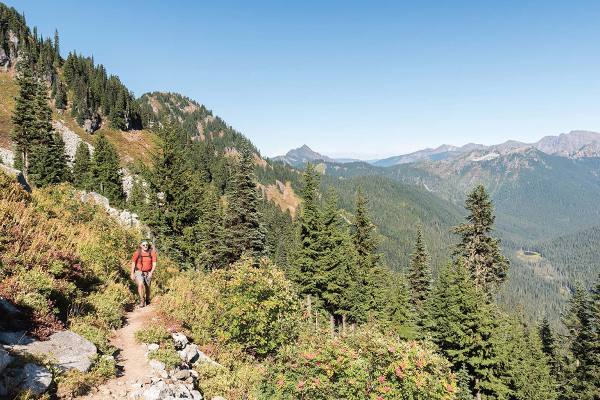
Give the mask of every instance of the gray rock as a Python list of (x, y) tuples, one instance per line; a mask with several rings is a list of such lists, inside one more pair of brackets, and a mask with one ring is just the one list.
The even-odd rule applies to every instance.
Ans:
[(51, 356), (55, 361), (54, 365), (62, 371), (72, 369), (76, 369), (82, 372), (87, 372), (91, 366), (96, 356), (97, 352), (96, 346), (86, 339), (71, 331), (66, 330), (53, 333), (48, 340), (43, 342), (34, 340), (26, 344), (17, 344), (13, 346), (14, 350), (25, 353)]
[(180, 370), (173, 374), (173, 378), (179, 380), (184, 380), (190, 377), (191, 374), (189, 370)]
[(195, 390), (193, 390), (189, 392), (192, 396), (192, 399), (197, 400), (204, 400), (203, 396), (202, 395), (199, 391)]
[(26, 335), (24, 331), (17, 332), (0, 332), (0, 343), (6, 345), (5, 347), (11, 348), (16, 345), (25, 345), (33, 343), (34, 339)]
[(23, 385), (24, 390), (29, 390), (33, 395), (38, 396), (46, 392), (52, 381), (52, 374), (46, 368), (32, 364), (27, 364), (23, 369), (25, 376), (25, 381)]
[(200, 355), (199, 351), (195, 348), (191, 348), (187, 351), (186, 356), (186, 362), (190, 363), (194, 363), (198, 360)]
[(186, 336), (181, 333), (174, 333), (172, 336), (173, 339), (178, 347), (183, 348), (188, 344), (188, 340)]
[(194, 365), (205, 364), (207, 363), (221, 367), (223, 367), (221, 365), (209, 358), (206, 354), (201, 351), (198, 351), (198, 358), (194, 364)]
[(142, 395), (148, 400), (155, 400), (164, 399), (169, 396), (173, 396), (172, 390), (162, 381), (158, 382), (150, 388), (143, 392)]
[(153, 344), (148, 345), (148, 350), (153, 351), (157, 350), (161, 347), (157, 344), (153, 343)]
[(10, 363), (13, 359), (6, 351), (2, 345), (0, 345), (0, 375), (4, 370)]
[(109, 200), (105, 197), (95, 192), (90, 192), (85, 194), (81, 197), (81, 201), (86, 202), (90, 201), (104, 207), (105, 209), (109, 209)]
[(29, 185), (22, 172), (18, 170), (2, 164), (0, 164), (0, 166), (6, 175), (12, 176), (16, 177), (17, 182), (28, 192), (31, 192), (31, 188)]
[(0, 48), (0, 69), (2, 72), (6, 72), (10, 69), (11, 63), (10, 57), (7, 55), (3, 48)]
[(165, 364), (157, 360), (152, 359), (152, 360), (149, 361), (149, 365), (155, 370), (159, 372), (161, 371), (165, 371), (166, 366), (165, 365)]
[(210, 400), (228, 400), (220, 396), (215, 396)]

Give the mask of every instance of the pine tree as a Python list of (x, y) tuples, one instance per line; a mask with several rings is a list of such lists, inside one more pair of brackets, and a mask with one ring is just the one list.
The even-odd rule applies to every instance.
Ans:
[(42, 138), (38, 129), (36, 113), (36, 98), (38, 94), (38, 85), (34, 80), (30, 69), (26, 67), (20, 71), (21, 75), (17, 79), (17, 83), (19, 87), (12, 115), (11, 120), (14, 125), (10, 133), (10, 138), (15, 144), (16, 149), (15, 156), (15, 160), (20, 159), (15, 165), (22, 165), (25, 174), (29, 165), (29, 154), (33, 146), (38, 144)]
[(417, 330), (415, 316), (411, 306), (412, 297), (408, 282), (404, 275), (396, 274), (390, 275), (390, 285), (391, 287), (389, 300), (387, 302), (387, 311), (388, 319), (394, 329), (402, 340), (413, 340), (417, 335)]
[(467, 198), (465, 207), (470, 213), (466, 218), (468, 222), (452, 229), (454, 233), (460, 235), (461, 242), (457, 244), (454, 254), (460, 257), (464, 265), (470, 272), (478, 286), (487, 291), (498, 288), (507, 278), (507, 274), (510, 263), (508, 259), (501, 254), (499, 246), (500, 239), (490, 237), (495, 219), (493, 212), (493, 204), (485, 187), (479, 183), (470, 193)]
[(420, 223), (417, 226), (415, 242), (415, 249), (411, 256), (410, 266), (408, 272), (408, 280), (411, 292), (411, 303), (420, 321), (424, 318), (423, 314), (425, 311), (425, 303), (431, 292), (431, 274), (429, 266), (429, 256), (423, 241)]
[(598, 393), (598, 370), (599, 362), (597, 353), (593, 350), (597, 347), (597, 334), (594, 330), (590, 299), (584, 286), (579, 281), (576, 286), (572, 297), (569, 302), (570, 306), (567, 312), (562, 316), (562, 320), (567, 330), (566, 337), (569, 348), (569, 354), (566, 362), (562, 388), (566, 399), (597, 399)]
[(364, 321), (373, 317), (381, 311), (386, 294), (382, 285), (385, 272), (380, 264), (382, 256), (377, 250), (381, 242), (381, 237), (377, 235), (375, 227), (371, 221), (368, 212), (368, 196), (364, 195), (360, 186), (357, 193), (352, 224), (353, 229), (352, 238), (356, 255), (357, 273), (359, 300), (355, 305), (353, 314), (356, 319)]
[(201, 200), (198, 187), (187, 162), (188, 157), (183, 144), (186, 140), (187, 133), (173, 126), (165, 126), (158, 131), (157, 153), (153, 155), (153, 162), (150, 168), (146, 167), (142, 168), (142, 174), (144, 181), (148, 183), (147, 191), (148, 199), (145, 203), (140, 214), (154, 236), (159, 238), (161, 248), (166, 251), (173, 260), (177, 261), (183, 266), (192, 266), (196, 254), (189, 254), (189, 240), (195, 240), (194, 237), (183, 237), (188, 228), (194, 226), (198, 221)]
[(44, 187), (66, 181), (70, 181), (70, 173), (65, 156), (65, 144), (60, 133), (54, 133), (40, 145), (34, 146), (30, 159), (29, 176), (34, 184), (39, 187)]
[(315, 281), (315, 277), (318, 271), (318, 262), (323, 256), (324, 249), (321, 247), (323, 243), (320, 236), (323, 230), (322, 223), (323, 219), (317, 203), (317, 191), (320, 181), (320, 175), (316, 170), (314, 164), (307, 162), (306, 168), (303, 176), (301, 194), (302, 200), (299, 217), (297, 222), (298, 230), (298, 248), (294, 253), (294, 267), (292, 270), (292, 279), (297, 283), (300, 294), (307, 295), (316, 294), (318, 290), (317, 282)]
[(77, 146), (73, 164), (73, 184), (76, 188), (89, 191), (93, 188), (93, 178), (91, 168), (91, 156), (89, 147), (86, 142), (80, 141)]
[(555, 378), (551, 375), (549, 359), (542, 349), (542, 343), (537, 331), (528, 329), (523, 322), (524, 313), (522, 307), (518, 306), (512, 317), (506, 320), (507, 328), (503, 330), (505, 337), (505, 342), (503, 346), (504, 360), (504, 371), (505, 379), (511, 390), (511, 398), (519, 400), (549, 400), (557, 398)]
[(538, 335), (541, 341), (542, 350), (547, 357), (550, 367), (552, 375), (557, 378), (559, 374), (559, 370), (558, 357), (556, 343), (556, 336), (550, 324), (546, 315), (544, 315), (537, 326)]
[(235, 172), (232, 176), (226, 193), (227, 205), (225, 212), (225, 245), (229, 250), (226, 256), (229, 263), (236, 262), (245, 252), (257, 265), (264, 252), (266, 231), (263, 225), (263, 216), (258, 209), (259, 198), (254, 173), (254, 157), (248, 146), (244, 146), (241, 153), (241, 159), (235, 168)]
[(124, 204), (125, 196), (123, 188), (122, 174), (120, 168), (120, 158), (115, 147), (108, 140), (102, 132), (96, 139), (94, 143), (94, 151), (92, 157), (91, 169), (93, 180), (93, 190), (107, 197), (112, 205), (122, 206)]
[(337, 207), (338, 197), (335, 190), (332, 186), (328, 192), (323, 214), (322, 233), (319, 238), (322, 242), (320, 246), (323, 250), (322, 256), (318, 261), (318, 267), (314, 278), (316, 282), (317, 293), (323, 300), (325, 309), (335, 320), (337, 324), (343, 322), (350, 312), (351, 306), (355, 299), (351, 298), (352, 293), (353, 277), (355, 276), (353, 250), (349, 235), (341, 229), (340, 224), (339, 211)]
[(505, 383), (500, 380), (499, 372), (501, 368), (502, 359), (501, 354), (500, 320), (486, 293), (480, 291), (461, 261), (457, 263), (448, 263), (440, 273), (439, 283), (434, 291), (432, 301), (429, 308), (429, 314), (428, 327), (432, 335), (433, 340), (440, 348), (457, 371), (464, 365), (473, 380), (470, 385), (479, 400), (482, 396), (495, 396), (501, 399), (508, 394), (509, 390)]

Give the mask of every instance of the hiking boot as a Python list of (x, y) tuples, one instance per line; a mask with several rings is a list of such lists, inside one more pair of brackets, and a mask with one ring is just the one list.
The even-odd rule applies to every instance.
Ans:
[(150, 300), (148, 298), (147, 300), (146, 298), (145, 303), (146, 306), (150, 304)]
[(142, 308), (145, 306), (145, 301), (143, 300), (141, 300), (139, 304), (139, 307)]

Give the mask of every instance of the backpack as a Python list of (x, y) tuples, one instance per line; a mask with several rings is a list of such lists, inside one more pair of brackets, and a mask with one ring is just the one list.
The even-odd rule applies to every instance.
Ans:
[[(138, 255), (135, 262), (135, 269), (138, 270), (138, 261), (139, 263), (141, 258), (142, 260), (140, 264), (140, 272), (143, 265), (143, 257), (145, 257), (142, 253), (141, 246), (139, 246), (138, 249)], [(152, 258), (152, 249), (150, 245), (148, 247), (148, 257)]]

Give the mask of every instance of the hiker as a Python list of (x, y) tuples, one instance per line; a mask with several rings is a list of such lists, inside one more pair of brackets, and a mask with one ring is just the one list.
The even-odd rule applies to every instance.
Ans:
[(157, 258), (154, 250), (150, 248), (149, 241), (143, 238), (138, 249), (134, 254), (132, 258), (131, 271), (131, 279), (136, 281), (138, 285), (138, 293), (140, 297), (140, 308), (150, 303), (150, 286), (152, 277), (156, 267), (156, 262)]

